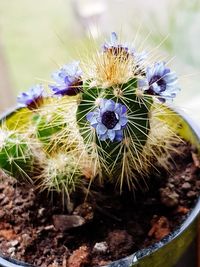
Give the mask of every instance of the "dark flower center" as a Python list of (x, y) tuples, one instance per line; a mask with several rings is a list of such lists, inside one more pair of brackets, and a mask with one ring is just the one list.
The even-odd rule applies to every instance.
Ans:
[(107, 111), (103, 113), (102, 118), (102, 123), (109, 129), (113, 129), (115, 127), (119, 120), (117, 118), (115, 112), (111, 111)]
[(41, 106), (43, 102), (43, 96), (38, 96), (37, 98), (30, 100), (26, 103), (26, 104), (28, 108), (28, 109), (33, 110), (39, 108), (39, 106)]
[(65, 89), (59, 90), (54, 94), (59, 95), (65, 96), (66, 95), (70, 96), (74, 96), (80, 93), (82, 90), (83, 80), (82, 82), (81, 78), (77, 78), (73, 83), (67, 84), (67, 87)]
[(119, 58), (119, 60), (127, 60), (129, 58), (129, 54), (128, 49), (119, 45), (117, 47), (113, 46), (107, 49), (107, 50), (110, 54)]
[(82, 91), (82, 87), (83, 83), (81, 79), (80, 78), (76, 80), (72, 83), (70, 85), (66, 91), (66, 95), (72, 96), (76, 95)]
[[(157, 84), (160, 88), (159, 94), (160, 93), (166, 90), (166, 82), (161, 76), (157, 75), (156, 75), (152, 77), (149, 84), (151, 85), (155, 83), (157, 83)], [(157, 93), (153, 91), (153, 88), (150, 86), (149, 90), (154, 92), (152, 92), (151, 91), (151, 95), (152, 93), (155, 94)]]

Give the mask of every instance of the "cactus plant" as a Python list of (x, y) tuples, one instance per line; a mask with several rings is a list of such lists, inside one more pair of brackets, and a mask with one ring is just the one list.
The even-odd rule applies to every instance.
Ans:
[(37, 160), (37, 158), (40, 153), (35, 151), (36, 147), (33, 140), (28, 137), (17, 132), (5, 130), (1, 129), (0, 132), (0, 168), (8, 174), (20, 180), (26, 180), (32, 183), (31, 176), (36, 175), (37, 171), (35, 164)]
[[(165, 102), (166, 99), (171, 99), (175, 96), (178, 89), (176, 82), (177, 78), (175, 74), (162, 62), (146, 68), (145, 65), (145, 53), (138, 54), (132, 49), (125, 45), (118, 44), (117, 35), (112, 33), (110, 42), (103, 45), (103, 53), (99, 54), (97, 59), (93, 66), (93, 77), (89, 77), (87, 81), (83, 84), (83, 91), (80, 103), (77, 110), (77, 119), (81, 134), (88, 149), (95, 149), (96, 153), (100, 163), (100, 169), (104, 175), (108, 175), (113, 180), (120, 181), (121, 190), (125, 177), (129, 187), (134, 186), (133, 181), (138, 175), (145, 171), (146, 174), (147, 169), (144, 163), (147, 163), (148, 154), (154, 154), (153, 147), (161, 144), (158, 142), (159, 136), (156, 140), (152, 134), (153, 128), (153, 122), (157, 116), (152, 116), (153, 112), (155, 99)], [(147, 148), (149, 140), (151, 144), (150, 149)]]
[[(153, 163), (157, 161), (161, 165), (167, 168), (167, 160), (174, 143), (179, 140), (171, 124), (165, 121), (169, 111), (164, 102), (171, 101), (179, 90), (176, 74), (169, 69), (164, 62), (149, 62), (148, 53), (142, 51), (138, 53), (131, 45), (120, 43), (117, 36), (113, 31), (110, 41), (105, 42), (101, 50), (87, 62), (75, 61), (62, 67), (52, 74), (53, 82), (48, 86), (52, 91), (52, 95), (41, 85), (32, 86), (26, 93), (20, 94), (18, 98), (19, 105), (23, 108), (23, 119), (27, 116), (27, 125), (22, 128), (10, 119), (1, 124), (8, 126), (12, 133), (1, 142), (0, 153), (0, 167), (18, 179), (22, 174), (18, 169), (16, 172), (16, 166), (38, 184), (38, 178), (41, 190), (57, 191), (68, 196), (80, 185), (100, 181), (101, 184), (110, 183), (121, 192), (125, 186), (130, 190), (134, 190), (138, 187), (142, 187), (143, 179), (155, 167)], [(40, 174), (36, 174), (30, 171), (30, 167), (40, 153), (44, 156)], [(30, 140), (35, 139), (38, 147), (33, 154), (28, 143), (24, 143), (25, 135)]]
[(81, 186), (81, 173), (74, 157), (74, 153), (61, 153), (61, 152), (52, 157), (48, 158), (43, 169), (41, 173), (37, 178), (39, 186), (42, 190), (46, 190), (51, 193), (55, 192), (59, 193), (62, 197), (63, 206), (67, 206), (68, 211), (70, 211), (72, 204), (70, 201), (70, 196), (77, 188)]

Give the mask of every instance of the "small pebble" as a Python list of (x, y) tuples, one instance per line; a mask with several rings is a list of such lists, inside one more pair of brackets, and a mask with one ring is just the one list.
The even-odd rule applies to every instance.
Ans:
[(54, 225), (48, 225), (44, 227), (44, 230), (48, 231), (51, 230), (55, 230), (55, 229)]
[(50, 255), (51, 251), (51, 249), (49, 248), (45, 248), (43, 251), (43, 255), (45, 256)]
[(45, 211), (45, 208), (40, 208), (38, 211), (38, 216), (39, 218), (43, 216)]
[(5, 211), (1, 210), (0, 211), (0, 219), (4, 217), (5, 215)]
[(16, 247), (19, 243), (19, 241), (17, 240), (12, 240), (14, 241), (10, 241), (9, 243), (11, 247)]
[[(169, 180), (169, 183), (174, 184), (172, 185), (178, 186), (180, 182), (180, 177), (179, 177), (173, 176), (175, 177), (169, 178), (168, 182)], [(181, 178), (183, 178), (182, 176)]]
[(168, 183), (167, 186), (171, 189), (173, 189), (175, 187), (174, 184), (170, 183)]
[(197, 190), (200, 190), (200, 180), (198, 181), (196, 181), (196, 186)]
[(182, 189), (187, 190), (189, 190), (191, 188), (191, 184), (187, 182), (186, 182), (182, 184)]
[(86, 223), (85, 219), (80, 216), (76, 215), (53, 215), (53, 223), (56, 230), (65, 231), (69, 229), (75, 228), (84, 225)]
[(10, 200), (9, 201), (9, 197), (5, 197), (1, 202), (2, 207), (3, 206), (8, 204)]
[(200, 168), (200, 160), (198, 154), (197, 154), (193, 152), (192, 153), (192, 157), (195, 167)]
[(94, 215), (94, 211), (92, 206), (90, 206), (92, 205), (86, 202), (85, 202), (75, 208), (74, 213), (73, 211), (73, 215), (78, 215), (84, 218), (86, 222), (87, 221), (91, 221), (93, 219)]
[(190, 176), (185, 176), (184, 180), (187, 182), (191, 181), (192, 179), (192, 177)]
[(16, 248), (15, 247), (11, 247), (6, 251), (10, 254), (11, 254), (15, 252)]
[(187, 194), (188, 199), (189, 198), (193, 198), (196, 197), (196, 192), (192, 191), (189, 191)]
[(161, 188), (160, 191), (160, 198), (162, 203), (167, 207), (174, 207), (178, 205), (179, 201), (179, 196), (176, 192), (171, 190), (171, 189), (167, 187), (165, 188)]
[(96, 253), (104, 254), (105, 253), (108, 251), (108, 246), (107, 242), (98, 242), (100, 243), (96, 243), (93, 248), (93, 252)]
[(32, 240), (31, 236), (26, 233), (22, 235), (22, 242), (24, 246), (28, 246), (31, 242)]
[(0, 196), (0, 201), (1, 201), (6, 197), (4, 193), (1, 193)]

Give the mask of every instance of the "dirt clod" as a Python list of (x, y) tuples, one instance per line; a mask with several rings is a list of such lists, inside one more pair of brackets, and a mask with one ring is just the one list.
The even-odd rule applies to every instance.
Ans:
[(160, 194), (161, 202), (167, 207), (174, 207), (178, 205), (179, 201), (178, 202), (179, 198), (179, 195), (173, 190), (172, 190), (168, 187), (164, 188), (161, 188), (160, 190)]
[(148, 233), (148, 236), (153, 237), (158, 241), (160, 240), (170, 233), (170, 227), (169, 222), (167, 218), (163, 216), (160, 217), (156, 216), (155, 215), (151, 222), (152, 227)]
[(16, 233), (11, 229), (1, 229), (0, 232), (0, 236), (6, 239), (7, 240), (11, 240), (15, 238), (16, 237)]
[(89, 250), (87, 246), (83, 246), (79, 247), (79, 249), (75, 250), (71, 256), (69, 258), (68, 263), (68, 267), (82, 267), (89, 263)]
[(92, 205), (86, 202), (84, 202), (84, 203), (76, 207), (73, 213), (74, 215), (78, 215), (84, 218), (86, 220), (84, 221), (89, 221), (93, 219), (94, 215), (94, 213)]
[(179, 206), (178, 207), (176, 210), (177, 213), (187, 214), (189, 211), (189, 209), (187, 207)]
[(106, 238), (108, 245), (109, 249), (112, 253), (114, 257), (117, 257), (118, 254), (123, 255), (123, 256), (130, 252), (134, 245), (133, 237), (126, 232), (128, 231), (122, 230), (116, 230), (109, 233), (107, 239)]

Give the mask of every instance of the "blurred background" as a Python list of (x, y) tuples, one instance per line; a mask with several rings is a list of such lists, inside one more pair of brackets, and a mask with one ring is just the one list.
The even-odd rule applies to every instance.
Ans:
[(89, 44), (91, 34), (99, 45), (114, 30), (128, 40), (135, 40), (136, 48), (154, 51), (158, 55), (170, 62), (170, 66), (175, 69), (179, 77), (182, 90), (174, 102), (200, 122), (200, 48), (200, 0), (164, 0), (160, 1), (156, 0), (141, 1), (136, 0), (36, 0), (0, 0), (0, 112), (16, 103), (16, 95), (21, 91), (25, 91), (33, 84), (50, 80), (50, 73), (61, 65), (78, 58), (85, 52), (85, 48), (90, 45), (91, 51), (95, 46)]

